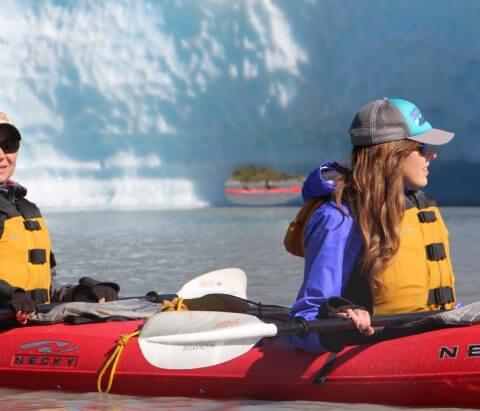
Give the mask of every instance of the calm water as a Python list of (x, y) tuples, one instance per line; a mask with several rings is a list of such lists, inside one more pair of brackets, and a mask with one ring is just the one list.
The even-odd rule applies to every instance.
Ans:
[[(248, 273), (248, 294), (251, 299), (268, 303), (291, 305), (302, 279), (302, 260), (287, 254), (283, 249), (282, 241), (287, 225), (296, 213), (296, 208), (212, 208), (189, 211), (125, 212), (87, 212), (47, 214), (47, 221), (52, 234), (60, 278), (65, 282), (73, 282), (81, 276), (87, 275), (106, 280), (113, 280), (121, 283), (123, 295), (143, 295), (146, 291), (175, 292), (188, 280), (202, 273), (225, 267), (240, 267)], [(180, 398), (136, 397), (129, 396), (48, 392), (30, 392), (0, 389), (0, 395), (3, 401), (2, 409), (51, 409), (140, 410), (144, 409), (233, 410), (307, 409), (380, 410), (397, 409), (392, 407), (357, 405), (335, 405), (324, 403), (302, 402), (264, 402), (243, 400), (229, 401), (216, 401)], [(480, 261), (478, 234), (480, 230), (480, 208), (444, 208), (443, 214), (449, 228), (459, 299), (465, 302), (475, 301), (480, 294), (480, 283), (477, 266)]]

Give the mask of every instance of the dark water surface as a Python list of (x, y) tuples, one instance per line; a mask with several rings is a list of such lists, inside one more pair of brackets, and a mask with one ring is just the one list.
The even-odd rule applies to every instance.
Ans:
[[(162, 292), (175, 292), (188, 280), (202, 273), (225, 267), (240, 267), (248, 273), (248, 297), (259, 302), (291, 305), (301, 282), (303, 268), (301, 259), (288, 255), (283, 249), (283, 237), (289, 222), (294, 216), (297, 208), (213, 208), (183, 211), (47, 213), (47, 221), (52, 235), (60, 279), (65, 282), (73, 282), (83, 275), (120, 282), (123, 295), (141, 295), (152, 289)], [(55, 392), (34, 392), (0, 389), (2, 404), (1, 409), (23, 410), (32, 409), (113, 410), (173, 409), (200, 410), (268, 410), (272, 409), (307, 410), (326, 410), (330, 409), (349, 410), (388, 410), (397, 408), (381, 406), (332, 404), (312, 402), (269, 402), (242, 400), (218, 401), (181, 398), (140, 397), (113, 395), (101, 395), (96, 393), (74, 394)], [(480, 282), (478, 268), (480, 257), (478, 238), (480, 231), (480, 208), (443, 208), (443, 214), (450, 231), (452, 253), (457, 279), (458, 298), (466, 303), (476, 300), (480, 294)]]

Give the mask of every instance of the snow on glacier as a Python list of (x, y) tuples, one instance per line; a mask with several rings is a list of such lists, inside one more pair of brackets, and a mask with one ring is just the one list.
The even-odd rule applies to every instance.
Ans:
[[(196, 207), (222, 202), (223, 182), (235, 167), (249, 163), (259, 163), (301, 172), (326, 159), (345, 158), (349, 145), (346, 129), (358, 107), (377, 97), (392, 96), (409, 99), (417, 103), (434, 126), (457, 132), (457, 141), (439, 154), (444, 160), (480, 164), (478, 131), (480, 50), (479, 3), (473, 0), (423, 0), (416, 2), (364, 0), (331, 1), (245, 0), (98, 1), (4, 0), (0, 17), (0, 109), (8, 113), (23, 131), (24, 139), (17, 179), (29, 187), (31, 198), (50, 208), (151, 208)], [(148, 195), (147, 199), (140, 198), (138, 190)]]

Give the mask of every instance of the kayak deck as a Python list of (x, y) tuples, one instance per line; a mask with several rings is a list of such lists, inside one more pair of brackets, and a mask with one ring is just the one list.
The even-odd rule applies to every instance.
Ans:
[[(357, 402), (410, 406), (449, 407), (480, 407), (480, 326), (444, 329), (369, 345), (348, 347), (339, 353), (325, 382), (318, 384), (313, 383), (329, 355), (318, 355), (292, 349), (285, 338), (266, 339), (244, 355), (219, 365), (191, 370), (167, 370), (154, 367), (145, 360), (134, 337), (126, 345), (113, 380), (112, 392), (133, 395), (202, 397), (215, 398), (247, 398), (269, 400), (301, 400), (335, 402)], [(0, 332), (0, 384), (5, 387), (45, 390), (58, 390), (88, 392), (96, 391), (99, 371), (112, 352), (120, 336), (134, 332), (142, 326), (142, 320), (78, 325), (59, 324), (55, 325), (22, 327)]]

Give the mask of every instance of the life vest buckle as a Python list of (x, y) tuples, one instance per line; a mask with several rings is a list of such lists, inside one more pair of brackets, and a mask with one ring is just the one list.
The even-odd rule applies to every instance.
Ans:
[(44, 249), (31, 249), (28, 251), (29, 255), (29, 262), (32, 264), (43, 264), (47, 262), (46, 254), (46, 250)]
[(24, 226), (26, 230), (31, 231), (37, 231), (41, 230), (41, 226), (39, 222), (34, 220), (25, 220), (24, 222)]
[(445, 248), (443, 243), (433, 243), (426, 246), (426, 249), (428, 260), (433, 261), (437, 261), (445, 259), (447, 257), (446, 254)]
[(48, 292), (46, 289), (42, 289), (38, 288), (40, 289), (35, 289), (27, 291), (27, 295), (36, 303), (39, 304), (43, 304), (47, 302), (48, 302)]
[(420, 211), (418, 214), (419, 221), (422, 223), (428, 223), (437, 221), (436, 215), (434, 211)]
[(455, 301), (453, 290), (453, 288), (448, 286), (443, 287), (439, 287), (431, 290), (429, 290), (428, 305), (444, 305)]

